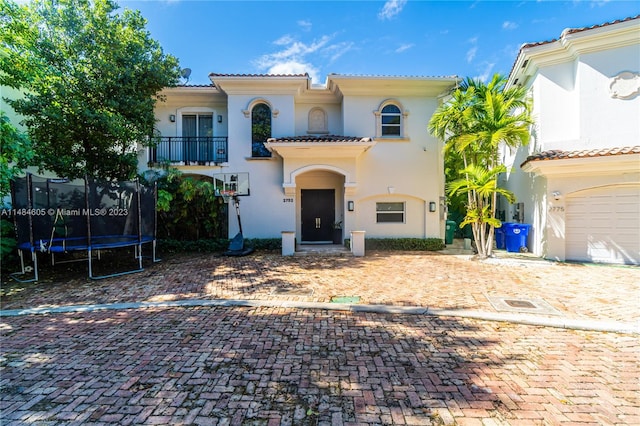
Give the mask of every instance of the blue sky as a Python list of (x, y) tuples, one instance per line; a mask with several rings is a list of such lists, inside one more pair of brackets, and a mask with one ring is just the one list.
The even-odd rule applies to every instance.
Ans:
[(474, 77), (485, 80), (495, 73), (509, 74), (521, 44), (557, 39), (564, 29), (596, 25), (640, 14), (639, 2), (622, 0), (612, 1), (433, 1), (427, 0), (353, 1), (232, 1), (138, 0), (118, 2), (122, 8), (138, 9), (148, 21), (147, 27), (152, 37), (160, 42), (166, 52), (178, 57), (181, 67), (192, 69), (189, 84), (209, 84), (208, 73), (270, 73), (287, 74), (308, 72), (315, 83), (324, 83), (329, 73), (367, 75), (444, 76)]

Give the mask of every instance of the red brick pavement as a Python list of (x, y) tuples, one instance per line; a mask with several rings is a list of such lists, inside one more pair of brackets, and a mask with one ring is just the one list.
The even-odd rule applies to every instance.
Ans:
[[(0, 318), (0, 407), (2, 424), (269, 424), (375, 425), (380, 424), (538, 425), (543, 424), (640, 424), (640, 352), (637, 335), (575, 331), (468, 319), (278, 308), (197, 308), (141, 309)], [(262, 252), (245, 258), (222, 258), (209, 255), (171, 256), (142, 273), (98, 281), (87, 281), (83, 269), (67, 274), (43, 266), (41, 283), (2, 286), (2, 309), (99, 303), (225, 298), (316, 301), (328, 301), (333, 296), (360, 296), (363, 303), (405, 305), (494, 311), (485, 296), (542, 297), (568, 318), (638, 322), (637, 300), (640, 268), (559, 264), (530, 259), (505, 259), (485, 264), (452, 255), (372, 252), (363, 258), (287, 258)]]
[(470, 309), (495, 312), (486, 296), (517, 298), (542, 298), (568, 318), (617, 321), (640, 325), (640, 311), (637, 303), (640, 293), (640, 268), (615, 266), (555, 263), (528, 257), (506, 258), (483, 262), (471, 261), (469, 257), (427, 253), (370, 252), (364, 258), (342, 257), (283, 257), (276, 253), (260, 253), (245, 257), (219, 257), (208, 254), (176, 255), (148, 267), (145, 272), (97, 281), (87, 280), (83, 264), (75, 264), (76, 270), (69, 274), (61, 274), (64, 266), (44, 267), (40, 274), (43, 280), (37, 284), (4, 283), (1, 303), (2, 309), (28, 308), (98, 303), (157, 301), (188, 299), (215, 299), (286, 300), (328, 302), (334, 296), (360, 296), (361, 303), (420, 306), (445, 309)]
[(1, 318), (2, 342), (0, 407), (3, 425), (121, 424), (270, 425), (365, 425), (388, 424), (432, 425), (447, 424), (470, 425), (589, 425), (640, 424), (639, 348), (636, 335), (566, 330), (465, 319), (276, 308), (245, 308), (241, 307), (148, 309), (11, 317)]

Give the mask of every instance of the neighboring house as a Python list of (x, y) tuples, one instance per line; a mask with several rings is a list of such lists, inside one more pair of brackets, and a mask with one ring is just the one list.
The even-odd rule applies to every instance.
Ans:
[(633, 264), (640, 264), (640, 16), (591, 27), (565, 30), (557, 40), (522, 45), (509, 77), (508, 86), (523, 86), (528, 88), (533, 100), (535, 124), (530, 144), (512, 153), (507, 150), (502, 152), (504, 162), (511, 170), (503, 176), (500, 185), (514, 192), (520, 204), (510, 205), (503, 202), (500, 207), (507, 221), (530, 223), (529, 250), (538, 255), (551, 259)]
[[(162, 93), (166, 100), (156, 107), (157, 129), (161, 137), (157, 148), (146, 151), (149, 156), (140, 160), (154, 164), (168, 161), (186, 174), (207, 176), (233, 183), (237, 174), (250, 195), (239, 198), (244, 236), (248, 238), (280, 238), (282, 231), (295, 232), (297, 242), (332, 242), (335, 227), (339, 227), (339, 241), (350, 237), (350, 231), (365, 231), (367, 237), (388, 237), (443, 238), (446, 215), (442, 143), (427, 133), (428, 122), (443, 98), (459, 82), (455, 76), (438, 78), (354, 76), (330, 74), (325, 85), (312, 85), (308, 75), (250, 75), (210, 74), (212, 85), (168, 87)], [(229, 237), (238, 231), (234, 209), (229, 209)]]

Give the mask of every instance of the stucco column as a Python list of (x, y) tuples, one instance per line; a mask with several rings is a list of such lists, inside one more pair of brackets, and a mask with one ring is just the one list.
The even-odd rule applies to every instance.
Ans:
[(295, 253), (295, 231), (282, 231), (282, 256), (293, 256)]
[(365, 255), (365, 231), (351, 231), (351, 251), (354, 256), (360, 257)]

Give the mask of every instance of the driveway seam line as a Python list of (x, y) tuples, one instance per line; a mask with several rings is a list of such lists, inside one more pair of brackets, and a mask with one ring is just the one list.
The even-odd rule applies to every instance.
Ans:
[(31, 315), (58, 314), (63, 313), (82, 313), (106, 310), (118, 310), (152, 308), (193, 307), (273, 307), (303, 309), (331, 310), (388, 314), (422, 315), (438, 317), (457, 317), (489, 321), (505, 322), (524, 325), (540, 326), (575, 330), (618, 333), (625, 334), (640, 334), (640, 323), (636, 325), (612, 321), (588, 320), (560, 318), (549, 318), (526, 315), (505, 314), (471, 310), (440, 309), (416, 306), (343, 304), (337, 303), (255, 300), (233, 299), (215, 299), (211, 300), (193, 299), (159, 302), (130, 302), (34, 308), (0, 310), (0, 317), (13, 317)]

